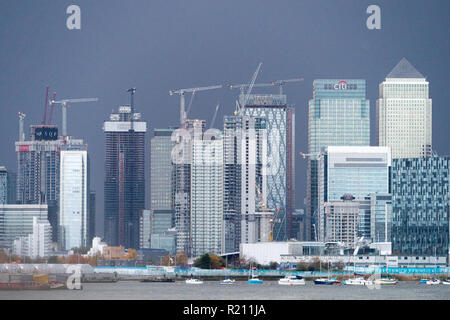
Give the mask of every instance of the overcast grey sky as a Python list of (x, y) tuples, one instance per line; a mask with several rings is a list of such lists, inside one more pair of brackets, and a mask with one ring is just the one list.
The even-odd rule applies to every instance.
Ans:
[[(433, 148), (441, 155), (449, 155), (449, 62), (450, 0), (415, 1), (315, 0), (302, 1), (234, 0), (222, 1), (122, 0), (69, 1), (61, 0), (1, 0), (0, 6), (0, 164), (17, 171), (14, 143), (18, 136), (18, 111), (26, 112), (25, 126), (42, 122), (45, 89), (48, 84), (59, 98), (99, 97), (98, 103), (73, 105), (69, 110), (68, 133), (88, 142), (92, 168), (92, 185), (97, 194), (98, 223), (103, 221), (104, 138), (102, 124), (112, 109), (130, 102), (125, 89), (133, 86), (137, 88), (135, 103), (150, 129), (178, 124), (179, 96), (169, 96), (167, 90), (219, 84), (248, 82), (259, 62), (264, 62), (257, 82), (303, 77), (305, 81), (284, 86), (289, 102), (296, 108), (296, 151), (307, 151), (307, 102), (312, 96), (312, 81), (317, 78), (359, 78), (367, 80), (367, 96), (371, 103), (372, 143), (374, 139), (375, 102), (378, 96), (378, 85), (402, 57), (406, 57), (430, 82), (430, 95), (433, 100)], [(237, 91), (222, 89), (197, 94), (192, 107), (191, 116), (211, 121), (217, 101), (222, 103), (215, 126), (221, 127), (223, 114), (232, 114)], [(306, 190), (306, 162), (298, 157), (296, 163), (296, 204), (301, 209)], [(381, 7), (381, 30), (367, 30), (366, 25), (366, 9), (371, 3)], [(81, 30), (68, 30), (66, 26), (66, 9), (71, 3), (81, 7)], [(60, 125), (62, 113), (56, 108), (53, 117)], [(149, 147), (147, 143), (147, 186), (149, 175)], [(104, 227), (101, 222), (97, 229), (101, 235)], [(152, 136), (149, 131), (147, 142)]]

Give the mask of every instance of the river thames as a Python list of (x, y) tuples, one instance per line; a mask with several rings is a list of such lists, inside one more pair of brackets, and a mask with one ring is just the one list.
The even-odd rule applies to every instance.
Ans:
[(116, 283), (83, 283), (83, 290), (24, 291), (0, 291), (0, 300), (131, 300), (271, 300), (411, 300), (450, 300), (450, 285), (428, 285), (422, 284), (418, 285), (414, 282), (401, 282), (397, 285), (391, 286), (387, 285), (372, 289), (362, 286), (333, 285), (333, 286), (316, 285), (308, 280), (304, 286), (281, 286), (275, 281), (268, 281), (263, 284), (249, 284), (245, 281), (237, 282), (233, 285), (221, 285), (219, 281), (206, 281), (200, 285), (191, 285), (181, 281), (170, 283), (142, 282), (131, 281), (120, 281)]

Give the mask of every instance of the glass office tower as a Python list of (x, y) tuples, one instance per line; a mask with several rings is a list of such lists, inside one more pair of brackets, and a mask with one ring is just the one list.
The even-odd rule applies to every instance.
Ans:
[(5, 167), (0, 167), (0, 204), (7, 204), (8, 194), (8, 173)]
[(284, 241), (292, 237), (291, 231), (292, 221), (292, 215), (295, 208), (295, 167), (294, 163), (295, 151), (295, 110), (291, 107), (287, 105), (286, 95), (269, 95), (265, 94), (261, 95), (251, 94), (246, 101), (244, 95), (240, 95), (240, 102), (244, 107), (243, 114), (256, 118), (265, 118), (267, 141), (267, 150), (265, 174), (267, 177), (267, 207), (275, 211), (273, 234), (274, 241)]
[(365, 80), (343, 79), (345, 80), (327, 79), (320, 79), (313, 82), (313, 98), (309, 101), (308, 124), (308, 148), (307, 195), (306, 232), (306, 240), (315, 240), (317, 233), (315, 228), (318, 206), (318, 181), (317, 160), (318, 154), (328, 146), (370, 146), (370, 102), (366, 98), (366, 84)]
[[(317, 222), (319, 240), (323, 242), (326, 231), (325, 220), (324, 203), (331, 201), (340, 200), (344, 194), (351, 194), (357, 201), (364, 200), (367, 195), (374, 193), (389, 193), (389, 178), (391, 163), (390, 147), (329, 146), (325, 150), (324, 154), (320, 156), (318, 171), (319, 180), (318, 187), (319, 198), (318, 203), (319, 220)], [(370, 216), (360, 215), (360, 226), (364, 229), (364, 222), (368, 221), (370, 229)]]
[(175, 129), (176, 128), (169, 128), (165, 129), (153, 129), (154, 136), (151, 140), (150, 145), (150, 188), (151, 210), (173, 210), (174, 205), (173, 192), (173, 167), (171, 154), (176, 141), (172, 141), (172, 135)]
[(104, 226), (105, 242), (112, 246), (122, 245), (126, 248), (139, 248), (139, 219), (141, 212), (145, 207), (145, 135), (147, 128), (147, 123), (141, 119), (141, 113), (131, 114), (131, 106), (120, 106), (118, 112), (110, 114), (109, 121), (104, 122), (103, 128), (106, 140), (105, 161), (104, 200)]
[(394, 159), (392, 165), (392, 204), (393, 208), (392, 229), (392, 254), (427, 255), (447, 255), (449, 247), (449, 224), (450, 202), (450, 157), (415, 158)]
[(432, 154), (432, 99), (429, 98), (429, 83), (420, 72), (418, 72), (404, 57), (387, 76), (385, 80), (379, 86), (379, 97), (376, 110), (377, 117), (376, 126), (378, 145), (391, 147), (393, 159), (400, 158), (409, 158), (430, 157)]
[(89, 211), (89, 181), (88, 156), (86, 150), (61, 150), (60, 173), (61, 173), (60, 182), (60, 238), (60, 249), (67, 250), (88, 245)]

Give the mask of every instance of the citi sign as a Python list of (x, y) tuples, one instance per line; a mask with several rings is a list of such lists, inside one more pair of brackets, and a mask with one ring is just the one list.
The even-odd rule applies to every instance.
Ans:
[(350, 84), (343, 80), (335, 84), (327, 84), (325, 85), (325, 89), (334, 90), (355, 90), (357, 89), (357, 85), (355, 84)]

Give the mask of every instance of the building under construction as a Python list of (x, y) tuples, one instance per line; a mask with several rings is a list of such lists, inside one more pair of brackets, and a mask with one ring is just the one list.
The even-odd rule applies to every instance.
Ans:
[(26, 141), (23, 131), (23, 124), (21, 124), (21, 130), (19, 133), (19, 140), (15, 144), (15, 149), (17, 153), (17, 161), (18, 165), (17, 176), (17, 203), (24, 204), (48, 204), (48, 218), (52, 228), (52, 241), (57, 243), (58, 229), (60, 173), (60, 152), (62, 145), (67, 148), (84, 146), (83, 140), (58, 136), (58, 127), (55, 125), (32, 125), (30, 132), (30, 139)]
[(105, 203), (104, 226), (105, 240), (109, 245), (116, 246), (121, 245), (127, 248), (139, 248), (139, 219), (140, 213), (145, 207), (145, 136), (147, 128), (146, 122), (141, 120), (141, 114), (132, 112), (132, 106), (120, 106), (118, 112), (110, 114), (109, 121), (104, 122), (103, 128), (106, 140), (105, 163), (104, 199)]
[(183, 129), (178, 131), (178, 139), (175, 151), (173, 154), (174, 172), (174, 197), (175, 225), (177, 232), (176, 248), (177, 252), (183, 252), (190, 256), (192, 251), (191, 226), (191, 161), (192, 141), (196, 139), (202, 139), (206, 126), (206, 120), (185, 120), (181, 127)]
[(287, 105), (286, 99), (286, 95), (280, 94), (276, 95), (264, 94), (252, 94), (245, 97), (242, 93), (239, 98), (240, 104), (244, 108), (242, 114), (255, 118), (265, 118), (267, 134), (267, 144), (266, 161), (267, 165), (263, 174), (267, 176), (267, 207), (275, 210), (273, 237), (274, 241), (284, 241), (292, 237), (291, 231), (292, 221), (292, 216), (295, 205), (294, 201), (295, 187), (294, 179), (295, 175), (294, 168), (295, 140), (295, 113), (294, 108)]

